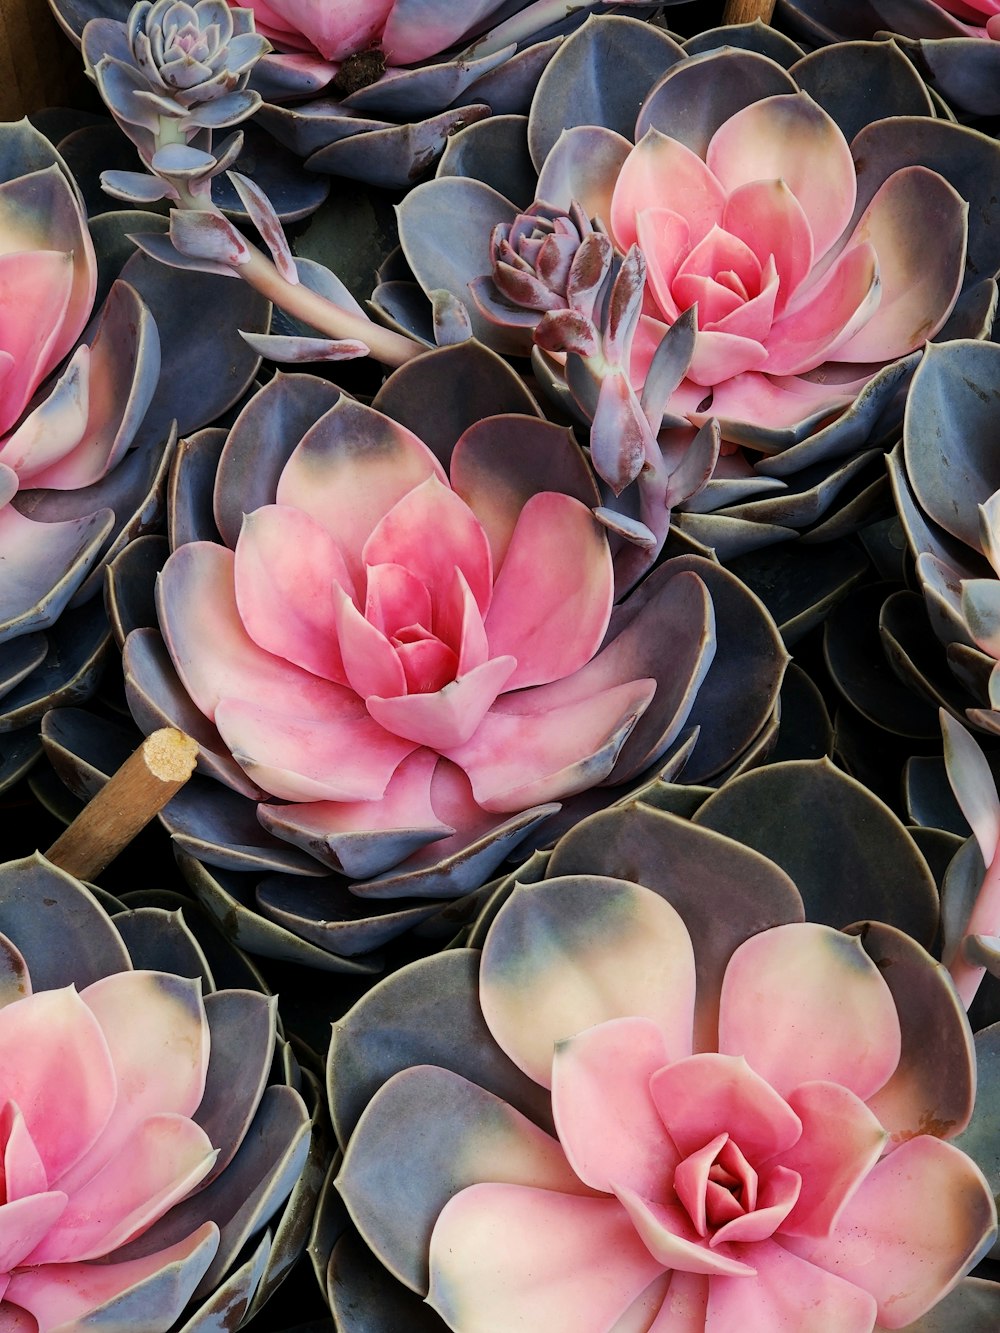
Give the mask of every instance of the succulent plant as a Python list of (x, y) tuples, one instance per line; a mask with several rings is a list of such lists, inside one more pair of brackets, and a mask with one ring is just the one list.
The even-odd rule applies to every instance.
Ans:
[(0, 187), (5, 277), (3, 287), (0, 410), (0, 554), (5, 571), (0, 595), (0, 788), (17, 778), (39, 755), (37, 719), (58, 698), (82, 700), (94, 687), (111, 637), (98, 593), (103, 563), (155, 522), (166, 478), (174, 419), (185, 429), (195, 428), (225, 409), (243, 390), (259, 362), (233, 329), (194, 331), (173, 298), (216, 301), (223, 316), (252, 330), (267, 326), (269, 305), (249, 289), (221, 292), (222, 280), (187, 274), (167, 286), (157, 278), (158, 266), (135, 254), (125, 234), (143, 216), (154, 226), (160, 220), (131, 212), (102, 214), (89, 225), (80, 193), (65, 161), (42, 134), (24, 121), (0, 126), (4, 180)]
[[(638, 801), (593, 815), (566, 834), (546, 860), (513, 874), (461, 947), (413, 964), (379, 983), (335, 1026), (328, 1064), (329, 1101), (344, 1157), (335, 1185), (351, 1219), (338, 1221), (332, 1193), (321, 1205), (317, 1231), (337, 1240), (326, 1277), (336, 1328), (354, 1329), (351, 1311), (366, 1292), (368, 1326), (455, 1330), (657, 1327), (777, 1329), (987, 1328), (1000, 1315), (1000, 1285), (964, 1276), (995, 1239), (995, 1083), (992, 1072), (996, 1027), (977, 1035), (992, 1071), (977, 1103), (973, 1033), (949, 977), (908, 928), (929, 945), (935, 931), (934, 888), (925, 900), (932, 914), (917, 926), (909, 871), (889, 890), (867, 858), (867, 840), (899, 868), (921, 862), (907, 832), (868, 792), (826, 764), (790, 763), (745, 773), (708, 798), (690, 823)], [(836, 827), (801, 820), (809, 809), (828, 811)], [(868, 905), (888, 921), (855, 921)]]
[(104, 190), (132, 203), (149, 204), (167, 197), (193, 208), (210, 207), (212, 180), (235, 162), (244, 141), (238, 132), (229, 136), (217, 151), (212, 151), (212, 130), (231, 127), (249, 116), (260, 103), (259, 95), (245, 88), (254, 66), (269, 46), (254, 30), (251, 11), (231, 8), (222, 0), (199, 0), (193, 5), (180, 0), (142, 0), (129, 10), (125, 23), (106, 17), (93, 18), (81, 36), (85, 66), (118, 124), (136, 146), (149, 174), (113, 170), (102, 175)]
[[(250, 400), (230, 432), (195, 435), (181, 451), (172, 487), (171, 556), (159, 577), (160, 631), (151, 615), (150, 581), (165, 559), (158, 546), (134, 542), (114, 568), (109, 603), (125, 647), (127, 686), (133, 713), (144, 730), (171, 720), (200, 740), (202, 773), (163, 815), (183, 852), (221, 872), (252, 871), (267, 884), (237, 891), (248, 947), (317, 955), (362, 953), (439, 910), (442, 903), (479, 889), (509, 853), (547, 818), (571, 822), (667, 765), (696, 781), (737, 768), (769, 735), (786, 655), (765, 612), (736, 579), (705, 558), (683, 556), (665, 564), (613, 609), (613, 544), (590, 513), (601, 501), (572, 433), (543, 420), (519, 378), (493, 354), (471, 342), (426, 353), (390, 377), (369, 409), (312, 376), (280, 375)], [(52, 745), (80, 753), (108, 772), (95, 729), (74, 739), (72, 719), (52, 714)], [(232, 876), (211, 888), (194, 873), (217, 907), (233, 895)], [(90, 780), (67, 761), (80, 794)], [(297, 564), (307, 539), (311, 574)]]
[[(310, 1144), (310, 1113), (290, 1080), (303, 1077), (276, 1029), (274, 999), (258, 991), (252, 973), (203, 922), (194, 934), (177, 911), (104, 897), (114, 916), (79, 882), (38, 856), (0, 866), (0, 925), (4, 970), (0, 1033), (4, 1070), (5, 1234), (0, 1317), (9, 1327), (40, 1330), (143, 1328), (151, 1333), (240, 1327), (270, 1296), (304, 1242), (311, 1200), (302, 1177)], [(236, 986), (216, 986), (206, 952), (234, 976)]]
[[(630, 376), (637, 392), (666, 326), (697, 302), (699, 330), (689, 365), (676, 349), (669, 359), (661, 473), (669, 474), (699, 425), (714, 415), (720, 422), (725, 456), (706, 486), (692, 488), (676, 524), (726, 557), (806, 528), (820, 538), (850, 530), (882, 492), (879, 453), (898, 425), (902, 391), (928, 334), (985, 336), (995, 300), (999, 255), (965, 208), (979, 206), (980, 181), (993, 174), (996, 145), (972, 131), (935, 117), (933, 100), (911, 63), (891, 44), (842, 43), (807, 55), (764, 26), (704, 33), (682, 47), (651, 25), (618, 17), (591, 19), (561, 46), (538, 85), (526, 123), (515, 118), (470, 127), (453, 139), (434, 179), (411, 189), (398, 209), (402, 252), (425, 293), (443, 288), (468, 302), (475, 335), (505, 351), (529, 352), (537, 321), (507, 299), (483, 303), (483, 279), (492, 273), (491, 239), (497, 226), (514, 226), (540, 200), (550, 210), (579, 210), (592, 225), (602, 224), (621, 253), (638, 240), (648, 269), (645, 303), (632, 349)], [(534, 347), (534, 370), (566, 408), (585, 420), (594, 415), (571, 348), (563, 361)], [(419, 333), (407, 287), (391, 280), (374, 293), (386, 314)], [(859, 99), (860, 82), (881, 88), (878, 99)], [(629, 87), (629, 98), (608, 97), (610, 86)], [(850, 516), (838, 523), (835, 511), (851, 502)]]

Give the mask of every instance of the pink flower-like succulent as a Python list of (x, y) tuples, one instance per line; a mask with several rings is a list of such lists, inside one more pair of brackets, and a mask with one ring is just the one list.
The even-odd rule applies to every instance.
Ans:
[[(648, 362), (667, 325), (696, 303), (699, 331), (687, 378), (668, 403), (668, 411), (697, 416), (710, 389), (712, 413), (725, 420), (789, 426), (808, 414), (843, 407), (880, 366), (919, 348), (943, 326), (961, 289), (965, 264), (967, 206), (955, 189), (938, 174), (922, 166), (904, 167), (889, 177), (858, 217), (858, 173), (846, 138), (831, 117), (806, 94), (781, 94), (756, 101), (721, 123), (702, 154), (657, 129), (655, 92), (639, 121), (639, 138), (611, 182), (610, 228), (622, 250), (638, 241), (647, 261), (647, 316), (635, 352)], [(919, 232), (934, 241), (931, 254), (915, 245), (907, 219), (920, 219)]]
[[(0, 495), (5, 501), (22, 485), (59, 486), (63, 417), (71, 416), (77, 434), (68, 441), (74, 446), (87, 423), (85, 400), (80, 420), (79, 394), (63, 389), (47, 413), (36, 410), (19, 426), (20, 417), (42, 383), (74, 347), (91, 313), (97, 285), (97, 263), (82, 204), (61, 160), (49, 148), (50, 164), (5, 181), (0, 187)], [(81, 378), (86, 384), (90, 348), (79, 348), (65, 375), (66, 382), (75, 390)], [(9, 127), (6, 138), (14, 140), (12, 157), (26, 142), (33, 147), (38, 139), (24, 124)]]
[[(941, 1299), (988, 1249), (997, 1231), (990, 1186), (970, 1157), (942, 1139), (963, 1125), (905, 1129), (921, 1105), (893, 993), (859, 936), (799, 920), (749, 935), (724, 962), (704, 921), (692, 931), (707, 947), (697, 966), (691, 937), (677, 910), (658, 893), (621, 880), (582, 875), (518, 886), (489, 929), (479, 969), (479, 1000), (487, 1028), (500, 1049), (532, 1082), (549, 1090), (557, 1139), (449, 1070), (414, 1064), (385, 1083), (362, 1116), (347, 1149), (339, 1187), (363, 1235), (407, 1282), (419, 1274), (384, 1217), (375, 1161), (393, 1133), (413, 1143), (431, 1106), (447, 1126), (446, 1179), (427, 1186), (426, 1216), (410, 1217), (416, 1237), (429, 1230), (429, 1302), (456, 1333), (686, 1329), (855, 1333), (906, 1326)], [(968, 1029), (954, 996), (933, 960), (901, 934), (910, 983)]]
[(26, 1329), (25, 1311), (39, 1333), (77, 1328), (86, 1315), (147, 1278), (177, 1266), (188, 1271), (178, 1284), (176, 1310), (182, 1307), (214, 1254), (220, 1230), (207, 1221), (184, 1240), (153, 1253), (115, 1256), (204, 1180), (218, 1156), (207, 1134), (192, 1118), (204, 1095), (210, 1044), (209, 1027), (198, 983), (163, 973), (130, 970), (110, 975), (78, 991), (74, 987), (31, 993), (0, 1008), (0, 1139), (3, 1167), (0, 1209), (0, 1326)]
[[(611, 775), (623, 746), (658, 687), (637, 643), (638, 618), (602, 649), (612, 611), (614, 575), (608, 537), (584, 499), (512, 473), (507, 488), (488, 459), (498, 440), (489, 430), (471, 430), (455, 446), (448, 475), (435, 455), (410, 430), (343, 396), (292, 449), (269, 502), (245, 515), (234, 550), (206, 540), (179, 547), (158, 578), (158, 611), (167, 647), (187, 694), (217, 729), (227, 753), (213, 768), (229, 784), (260, 801), (258, 816), (266, 828), (319, 854), (347, 874), (378, 874), (428, 842), (495, 828), (505, 816), (525, 812), (589, 788)], [(646, 738), (639, 768), (656, 760), (684, 720), (682, 709), (662, 737)], [(702, 616), (711, 614), (701, 581), (686, 573)]]

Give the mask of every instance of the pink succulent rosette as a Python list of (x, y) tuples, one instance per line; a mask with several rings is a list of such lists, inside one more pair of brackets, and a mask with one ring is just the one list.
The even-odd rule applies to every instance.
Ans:
[[(478, 977), (479, 1004), (490, 1038), (535, 1088), (548, 1089), (554, 1135), (544, 1131), (538, 1103), (496, 1065), (466, 1051), (457, 1029), (455, 1058), (490, 1087), (502, 1086), (530, 1117), (446, 1067), (379, 1058), (364, 1037), (363, 1004), (335, 1036), (330, 1073), (335, 1116), (357, 1095), (338, 1091), (337, 1079), (379, 1079), (354, 1062), (370, 1050), (385, 1080), (357, 1121), (338, 1184), (354, 1221), (383, 1264), (417, 1290), (455, 1333), (572, 1329), (587, 1333), (685, 1329), (859, 1333), (906, 1327), (948, 1294), (996, 1238), (996, 1213), (989, 1184), (969, 1156), (943, 1140), (965, 1125), (917, 1123), (935, 1076), (915, 1053), (909, 1014), (896, 1003), (920, 995), (968, 1052), (972, 1039), (956, 996), (932, 959), (898, 931), (877, 926), (871, 939), (798, 919), (789, 899), (783, 923), (760, 930), (779, 889), (755, 855), (711, 833), (649, 811), (633, 813), (648, 839), (678, 831), (680, 860), (691, 853), (720, 870), (738, 849), (744, 874), (758, 882), (757, 902), (728, 891), (733, 915), (719, 934), (690, 895), (691, 931), (665, 893), (604, 876), (562, 874), (554, 862), (548, 880), (516, 886), (486, 934)], [(403, 1202), (390, 1185), (392, 1138), (422, 1145), (426, 1159)], [(882, 972), (893, 960), (906, 975), (892, 990)], [(414, 971), (411, 1000), (424, 984)]]
[[(289, 1051), (273, 1070), (275, 1053), (283, 1048), (273, 998), (253, 988), (253, 976), (224, 947), (194, 906), (161, 891), (158, 904), (104, 898), (117, 912), (113, 920), (86, 887), (38, 855), (0, 865), (0, 1327), (7, 1333), (106, 1333), (126, 1329), (151, 1333), (214, 1328), (222, 1310), (234, 1331), (279, 1282), (305, 1240), (302, 1228), (279, 1228), (281, 1206), (309, 1209), (316, 1182), (301, 1181), (310, 1149), (310, 1112), (290, 1081), (301, 1073)], [(218, 989), (202, 945), (220, 969), (237, 978), (237, 987)]]
[[(742, 108), (715, 131), (702, 154), (656, 128), (655, 97), (638, 127), (639, 139), (610, 180), (610, 231), (621, 249), (639, 242), (647, 261), (646, 360), (667, 328), (690, 306), (697, 305), (698, 332), (686, 379), (671, 398), (667, 409), (696, 421), (703, 419), (706, 392), (711, 392), (711, 412), (725, 422), (792, 427), (806, 415), (844, 407), (872, 376), (873, 368), (905, 356), (934, 336), (950, 314), (964, 279), (967, 204), (940, 175), (922, 166), (902, 168), (889, 177), (857, 219), (857, 172), (848, 141), (833, 119), (805, 93), (768, 97)], [(833, 386), (821, 371), (833, 362), (839, 369)], [(933, 239), (933, 257), (917, 262)], [(902, 217), (915, 220), (915, 228), (899, 226)]]
[(214, 1253), (219, 1229), (209, 1221), (170, 1248), (116, 1263), (113, 1254), (147, 1230), (200, 1183), (212, 1168), (218, 1154), (204, 1130), (192, 1118), (204, 1094), (210, 1045), (208, 1025), (198, 983), (150, 970), (115, 973), (78, 991), (73, 987), (30, 994), (0, 1008), (0, 1054), (4, 1102), (0, 1115), (4, 1171), (3, 1202), (0, 1206), (0, 1323), (19, 1330), (26, 1311), (41, 1333), (78, 1327), (79, 1320), (135, 1284), (174, 1265), (188, 1270), (189, 1295)]
[[(714, 651), (711, 599), (696, 573), (667, 571), (611, 624), (614, 572), (607, 532), (590, 511), (597, 497), (567, 434), (525, 417), (475, 423), (454, 446), (448, 470), (411, 430), (344, 396), (319, 415), (336, 391), (306, 377), (288, 377), (251, 403), (222, 457), (216, 489), (217, 515), (234, 548), (210, 541), (187, 542), (172, 553), (158, 578), (157, 607), (165, 643), (189, 710), (194, 702), (205, 768), (257, 804), (260, 824), (353, 878), (379, 875), (426, 847), (426, 868), (485, 839), (492, 869), (509, 845), (574, 794), (639, 773), (657, 761), (680, 731)], [(280, 402), (319, 416), (279, 463), (270, 504), (235, 500), (226, 483), (242, 472), (239, 452)], [(138, 717), (147, 711), (146, 631), (126, 643), (127, 682)], [(525, 451), (505, 475), (495, 457), (518, 434)], [(660, 662), (663, 636), (675, 623), (673, 659)], [(440, 892), (444, 881), (433, 875), (418, 893)], [(483, 872), (473, 857), (459, 883)]]

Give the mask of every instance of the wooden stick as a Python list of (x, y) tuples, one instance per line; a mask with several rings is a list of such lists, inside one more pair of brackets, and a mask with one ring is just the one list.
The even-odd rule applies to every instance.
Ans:
[(774, 11), (776, 0), (727, 0), (726, 6), (723, 18), (723, 23), (729, 25), (751, 23), (758, 18), (765, 23), (769, 23)]
[(49, 860), (78, 879), (89, 880), (105, 868), (155, 816), (192, 775), (197, 761), (198, 745), (193, 739), (175, 728), (163, 728), (152, 733), (116, 772), (51, 846), (46, 854)]

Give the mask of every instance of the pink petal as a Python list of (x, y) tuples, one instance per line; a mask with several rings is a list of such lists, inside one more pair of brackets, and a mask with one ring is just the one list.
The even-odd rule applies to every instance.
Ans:
[(720, 321), (742, 307), (745, 303), (743, 296), (728, 286), (719, 283), (712, 275), (688, 274), (683, 277), (677, 276), (672, 287), (675, 300), (680, 309), (686, 309), (693, 305), (698, 305), (699, 327), (706, 330), (714, 329)]
[(707, 165), (729, 195), (752, 181), (784, 181), (802, 207), (812, 233), (814, 262), (818, 261), (843, 233), (853, 213), (857, 192), (856, 171), (848, 144), (837, 124), (805, 93), (772, 96), (750, 104), (723, 123), (711, 140), (706, 155)]
[(608, 688), (587, 699), (549, 708), (542, 712), (531, 712), (533, 700), (530, 691), (500, 697), (469, 741), (447, 751), (445, 755), (468, 774), (477, 802), (489, 811), (512, 812), (588, 789), (608, 775), (627, 736), (652, 697), (656, 682), (645, 679)]
[(38, 250), (30, 252), (0, 254), (0, 348), (12, 358), (12, 366), (3, 381), (2, 407), (0, 411), (0, 433), (7, 431), (17, 420), (37, 386), (52, 367), (51, 354), (70, 304), (75, 275), (72, 254), (49, 250)]
[(312, 45), (329, 61), (340, 60), (377, 42), (386, 19), (393, 7), (394, 0), (366, 0), (364, 7), (347, 0), (266, 0), (266, 6), (259, 0), (254, 0), (253, 9), (265, 11), (261, 20), (266, 23), (277, 21), (277, 26), (304, 34)]
[(871, 244), (861, 243), (844, 251), (833, 263), (821, 279), (773, 325), (767, 343), (768, 356), (766, 368), (769, 375), (791, 375), (814, 369), (824, 361), (839, 357), (841, 347), (872, 318), (880, 299), (880, 285), (877, 254)]
[(671, 322), (679, 316), (683, 308), (675, 297), (673, 286), (675, 276), (691, 245), (691, 230), (686, 220), (677, 213), (667, 209), (644, 208), (636, 216), (635, 228), (638, 242), (647, 261), (647, 285), (663, 318)]
[(546, 491), (530, 498), (521, 512), (496, 582), (485, 624), (492, 655), (510, 654), (517, 660), (517, 668), (504, 687), (508, 690), (547, 683), (571, 674), (591, 659), (601, 645), (608, 625), (614, 593), (614, 573), (609, 544), (605, 532), (585, 505), (572, 497)]
[(778, 1165), (769, 1167), (761, 1184), (754, 1209), (723, 1224), (716, 1232), (711, 1241), (713, 1248), (721, 1244), (756, 1243), (769, 1238), (779, 1229), (793, 1208), (799, 1196), (802, 1181), (798, 1173)]
[(337, 700), (331, 700), (326, 713), (307, 716), (274, 711), (241, 699), (223, 699), (216, 710), (216, 725), (235, 758), (256, 784), (270, 793), (287, 800), (371, 800), (380, 798), (399, 762), (417, 746), (385, 731), (370, 717), (361, 699), (342, 689)]
[(753, 1197), (747, 1200), (747, 1207), (752, 1207), (756, 1200), (757, 1188), (757, 1175), (727, 1133), (720, 1133), (710, 1140), (700, 1149), (684, 1158), (675, 1169), (673, 1179), (674, 1190), (698, 1236), (707, 1237), (710, 1226), (718, 1221), (718, 1217), (710, 1224), (708, 1213), (708, 1197), (715, 1191), (713, 1212), (718, 1213), (720, 1204), (728, 1200), (727, 1213), (731, 1218), (740, 1215), (743, 1205), (711, 1179), (712, 1169), (723, 1152), (730, 1158), (738, 1160), (745, 1187)]
[(0, 1205), (0, 1273), (5, 1275), (21, 1263), (42, 1240), (57, 1221), (66, 1207), (68, 1197), (63, 1191), (39, 1193)]
[[(529, 888), (517, 888), (497, 916), (484, 947), (480, 976), (480, 1004), (489, 1029), (503, 1051), (536, 1082), (550, 1087), (555, 1045), (609, 1020), (646, 1018), (662, 1030), (671, 1054), (690, 1052), (695, 988), (694, 961), (690, 938), (677, 912), (662, 897), (631, 883), (578, 877), (554, 879)], [(628, 969), (621, 966), (622, 957), (630, 959)]]
[(455, 830), (440, 820), (431, 803), (431, 780), (439, 759), (434, 752), (421, 747), (405, 758), (394, 772), (381, 798), (364, 801), (330, 801), (257, 806), (258, 819), (265, 828), (305, 849), (351, 878), (364, 878), (387, 871), (417, 849), (452, 834)]
[(709, 1277), (679, 1271), (669, 1273), (669, 1284), (659, 1312), (644, 1333), (704, 1333), (706, 1326), (706, 1317), (709, 1287)]
[(801, 1175), (802, 1189), (795, 1207), (783, 1225), (781, 1232), (812, 1236), (826, 1236), (836, 1224), (842, 1209), (879, 1158), (889, 1136), (865, 1104), (846, 1088), (831, 1083), (813, 1082), (803, 1084), (788, 1094), (788, 1103), (800, 1118), (803, 1128), (800, 1140), (781, 1156), (781, 1163)]
[(762, 343), (766, 342), (772, 325), (776, 302), (779, 292), (779, 281), (775, 270), (773, 257), (769, 257), (764, 266), (759, 294), (742, 304), (715, 324), (715, 331), (741, 336)]
[(848, 243), (869, 242), (877, 253), (882, 296), (877, 310), (867, 324), (837, 351), (837, 359), (860, 362), (891, 361), (919, 347), (942, 327), (957, 299), (964, 279), (968, 205), (948, 182), (936, 173), (918, 165), (897, 171), (878, 189)]
[[(716, 1277), (710, 1283), (705, 1328), (753, 1333), (869, 1333), (875, 1325), (875, 1303), (867, 1292), (835, 1275), (802, 1260), (773, 1241), (764, 1241), (747, 1247), (744, 1253), (757, 1270), (754, 1278)], [(809, 1322), (803, 1323), (803, 1314), (808, 1310)]]
[(157, 608), (167, 647), (185, 688), (201, 711), (214, 721), (217, 704), (222, 697), (278, 701), (287, 712), (304, 717), (320, 717), (342, 708), (347, 691), (259, 647), (248, 634), (239, 615), (235, 594), (235, 558), (233, 552), (212, 542), (196, 542), (182, 546), (169, 557), (157, 581)]
[(431, 475), (446, 480), (442, 467), (428, 448), (406, 428), (345, 395), (308, 431), (287, 462), (277, 485), (276, 503), (307, 511), (325, 527), (337, 542), (358, 585), (362, 587), (361, 550), (375, 526), (396, 502)]
[(385, 635), (364, 617), (347, 594), (338, 584), (331, 589), (330, 596), (335, 615), (339, 648), (348, 684), (361, 699), (367, 699), (369, 695), (384, 696), (403, 695), (406, 690), (405, 673), (396, 651)]
[(107, 1255), (143, 1231), (188, 1193), (206, 1176), (218, 1155), (204, 1131), (192, 1120), (173, 1114), (160, 1114), (144, 1120), (124, 1139), (116, 1156), (87, 1183), (75, 1191), (61, 1217), (27, 1259), (29, 1265), (81, 1261)]
[(397, 563), (406, 568), (427, 587), (434, 610), (446, 601), (452, 588), (456, 567), (465, 576), (481, 611), (485, 612), (490, 603), (493, 579), (490, 549), (484, 530), (468, 506), (442, 481), (432, 475), (400, 499), (378, 522), (364, 546), (362, 554), (365, 564)]
[(117, 1094), (117, 1081), (107, 1045), (96, 1018), (72, 987), (38, 993), (0, 1008), (0, 1084), (7, 1099), (16, 1103), (51, 1183), (85, 1154), (109, 1121)]
[(697, 155), (680, 142), (651, 128), (630, 153), (620, 172), (613, 195), (610, 222), (612, 234), (620, 249), (625, 251), (638, 240), (637, 217), (645, 209), (665, 209), (682, 217), (690, 227), (690, 244), (697, 244), (721, 218), (725, 200), (725, 190), (715, 175)]
[(695, 1231), (685, 1210), (677, 1205), (660, 1204), (643, 1199), (632, 1191), (620, 1187), (618, 1195), (639, 1235), (646, 1246), (665, 1268), (673, 1268), (695, 1274), (745, 1276), (753, 1276), (753, 1250), (747, 1251), (747, 1261), (743, 1261), (730, 1250), (711, 1248)]
[(152, 971), (134, 971), (110, 975), (86, 988), (80, 995), (99, 1023), (112, 1057), (119, 1090), (114, 1112), (97, 1142), (81, 1160), (52, 1183), (72, 1194), (120, 1151), (122, 1143), (140, 1122), (160, 1111), (191, 1117), (203, 1098), (208, 1064), (210, 1036), (199, 982)]
[(515, 670), (516, 658), (496, 657), (432, 694), (413, 694), (392, 698), (369, 697), (366, 702), (371, 716), (389, 732), (442, 752), (451, 751), (472, 741), (484, 718)]
[[(740, 303), (759, 290), (763, 265), (746, 243), (715, 224), (698, 244), (691, 249), (679, 267), (672, 286), (675, 298), (683, 309), (699, 299), (693, 288), (688, 295), (687, 282), (696, 277), (715, 278), (721, 273), (731, 272), (745, 290), (745, 294), (736, 298)], [(723, 310), (718, 315), (699, 307), (700, 323), (703, 327), (729, 311)]]
[(773, 258), (779, 281), (779, 290), (776, 307), (780, 313), (813, 267), (813, 236), (803, 208), (784, 180), (754, 180), (735, 189), (726, 202), (721, 226), (746, 242), (763, 266), (769, 258)]
[(393, 644), (399, 661), (403, 668), (407, 693), (412, 696), (430, 695), (445, 688), (455, 681), (458, 674), (458, 656), (451, 648), (417, 624), (401, 632)]
[(353, 588), (342, 554), (327, 530), (305, 512), (272, 504), (245, 516), (235, 554), (234, 577), (236, 603), (245, 629), (260, 647), (324, 678), (347, 685), (340, 651), (331, 585), (335, 582), (352, 594)]
[(364, 612), (365, 619), (389, 638), (400, 629), (413, 624), (431, 625), (432, 613), (430, 595), (422, 581), (407, 569), (397, 564), (376, 564), (367, 568), (367, 585)]
[(924, 1134), (901, 1145), (874, 1167), (844, 1208), (834, 1232), (826, 1239), (811, 1240), (789, 1237), (786, 1242), (795, 1253), (871, 1293), (878, 1302), (878, 1326), (895, 1330), (910, 1324), (941, 1299), (988, 1249), (996, 1233), (996, 1216), (990, 1187), (970, 1158), (951, 1145)]
[(688, 378), (695, 384), (711, 387), (732, 377), (756, 370), (768, 363), (769, 355), (764, 346), (755, 340), (732, 334), (708, 330), (698, 333), (691, 362), (687, 371)]
[(638, 1238), (625, 1210), (616, 1200), (587, 1198), (504, 1184), (480, 1184), (462, 1191), (445, 1206), (433, 1231), (430, 1249), (431, 1284), (427, 1301), (451, 1326), (467, 1333), (489, 1333), (517, 1329), (571, 1329), (583, 1333), (607, 1329), (663, 1269)]
[[(590, 1187), (610, 1194), (614, 1182), (653, 1200), (668, 1196), (672, 1171), (678, 1159), (650, 1095), (650, 1078), (678, 1053), (669, 1053), (664, 1031), (649, 1018), (631, 1017), (606, 1021), (557, 1044), (552, 1065), (552, 1110), (559, 1139), (576, 1174)], [(689, 1034), (681, 1034), (681, 1051), (689, 1042)]]
[[(853, 402), (857, 391), (855, 386), (810, 381), (803, 379), (773, 379), (765, 374), (751, 371), (715, 385), (710, 412), (726, 423), (746, 423), (777, 429), (794, 426), (824, 411), (834, 412)], [(705, 395), (704, 388), (686, 380), (671, 401), (671, 408), (687, 415), (697, 425), (708, 419), (709, 412), (695, 410)], [(685, 388), (687, 392), (685, 406), (678, 405)]]
[(653, 1075), (650, 1086), (656, 1108), (680, 1154), (685, 1157), (719, 1134), (728, 1134), (753, 1167), (790, 1148), (801, 1136), (801, 1122), (783, 1098), (740, 1057), (705, 1052), (676, 1062)]
[(8, 1203), (30, 1195), (45, 1192), (49, 1183), (45, 1167), (25, 1123), (23, 1115), (15, 1103), (7, 1102), (0, 1114), (0, 1141), (4, 1142), (2, 1185), (3, 1196)]
[[(35, 1317), (41, 1330), (61, 1329), (68, 1333), (76, 1321), (114, 1301), (147, 1280), (166, 1279), (157, 1286), (169, 1287), (173, 1299), (169, 1307), (164, 1298), (168, 1292), (158, 1290), (157, 1308), (163, 1311), (163, 1324), (172, 1324), (180, 1314), (209, 1265), (218, 1247), (219, 1230), (215, 1223), (207, 1222), (183, 1241), (165, 1250), (126, 1262), (106, 1264), (81, 1263), (27, 1268), (13, 1274), (4, 1299), (28, 1311)], [(133, 1297), (132, 1310), (137, 1307)]]
[(0, 447), (0, 461), (13, 468), (25, 486), (40, 478), (74, 450), (83, 438), (88, 424), (90, 391), (90, 348), (85, 345), (77, 348), (55, 386), (28, 414), (17, 428)]
[(900, 1057), (900, 1025), (889, 989), (857, 939), (817, 923), (794, 923), (761, 932), (737, 948), (725, 972), (720, 1001), (719, 1050), (740, 1055), (783, 1096), (805, 1081), (821, 1080), (841, 1084), (864, 1100), (882, 1087), (894, 1070)]

